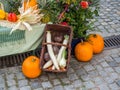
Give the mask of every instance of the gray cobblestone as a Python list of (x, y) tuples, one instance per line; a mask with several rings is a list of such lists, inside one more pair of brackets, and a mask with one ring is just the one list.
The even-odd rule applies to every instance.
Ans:
[[(53, 84), (54, 85), (60, 85), (61, 83), (59, 79), (54, 79), (51, 81)], [(66, 82), (66, 81), (67, 80), (63, 81)], [(65, 77), (65, 79), (66, 79), (66, 78)], [(64, 79), (63, 78), (63, 80), (64, 80)], [(69, 80), (68, 79), (68, 81), (69, 81)]]
[(20, 90), (15, 86), (11, 86), (13, 87), (9, 87), (8, 90)]
[(63, 86), (59, 85), (60, 86), (56, 86), (55, 85), (54, 90), (64, 90)]
[(87, 72), (90, 71), (95, 70), (95, 69), (92, 65), (88, 64), (90, 65), (85, 65), (84, 68)]
[(104, 71), (100, 71), (99, 74), (103, 77), (109, 76), (107, 75), (109, 74)]
[(119, 90), (119, 88), (117, 84), (115, 83), (111, 84), (109, 86), (111, 90)]
[(93, 82), (94, 80), (95, 84), (99, 85), (103, 83), (104, 82), (103, 78), (99, 77), (95, 77), (94, 79), (93, 77)]
[(82, 82), (80, 80), (76, 80), (72, 82), (72, 85), (75, 87), (73, 88), (81, 87), (82, 86)]
[(120, 67), (115, 67), (115, 71), (118, 73), (120, 73)]
[(23, 86), (25, 87), (21, 87), (20, 90), (31, 90), (31, 87), (29, 86)]
[(15, 77), (15, 75), (14, 74), (10, 74), (6, 76), (7, 80), (12, 79), (16, 78)]
[(21, 73), (16, 73), (16, 76), (18, 80), (23, 79), (25, 79), (25, 76)]
[(0, 84), (0, 90), (6, 90), (6, 87), (4, 83)]
[(26, 86), (28, 85), (28, 81), (26, 80), (19, 80), (18, 83), (19, 87)]
[(8, 80), (7, 83), (8, 86), (12, 86), (16, 85), (16, 81), (14, 80)]
[(36, 90), (43, 90), (42, 86), (41, 88), (33, 89)]
[(108, 67), (109, 66), (106, 62), (102, 62), (101, 65), (103, 67)]
[(109, 62), (107, 63), (112, 67), (117, 67), (118, 65), (118, 63), (114, 61)]
[(117, 62), (120, 63), (120, 57), (118, 57), (116, 58), (113, 59)]
[(96, 87), (95, 86), (95, 84), (93, 82), (89, 81), (88, 82), (84, 82), (84, 86), (88, 89)]
[(114, 78), (113, 80), (112, 78), (108, 76), (109, 77), (106, 77), (104, 78), (106, 82), (110, 84), (114, 82)]
[(120, 80), (119, 81), (118, 79), (117, 84), (120, 88)]
[(44, 82), (42, 82), (42, 85), (44, 89), (51, 88), (52, 88), (52, 84), (48, 81)]
[(101, 90), (110, 90), (108, 86), (106, 84), (102, 84), (98, 86), (100, 89)]
[(73, 85), (67, 85), (63, 87), (65, 88), (63, 89), (68, 90), (74, 90), (74, 89)]
[(70, 84), (70, 82), (69, 78), (61, 78), (62, 83), (65, 85), (66, 84)]
[(114, 71), (111, 67), (107, 67), (106, 69), (105, 67), (105, 71), (108, 73), (114, 72)]
[(78, 76), (75, 74), (71, 74), (68, 76), (70, 81), (74, 81), (74, 80), (78, 79)]

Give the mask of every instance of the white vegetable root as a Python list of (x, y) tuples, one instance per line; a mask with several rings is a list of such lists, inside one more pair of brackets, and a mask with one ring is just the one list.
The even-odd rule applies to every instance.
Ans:
[[(47, 47), (48, 52), (53, 63), (53, 64), (57, 70), (60, 70), (59, 66), (54, 53), (53, 50), (52, 45), (50, 44), (48, 44)], [(47, 43), (51, 43), (51, 35), (50, 31), (47, 31), (46, 41)]]
[(50, 60), (44, 64), (43, 69), (45, 69), (49, 67), (53, 64), (52, 61), (53, 60)]
[[(57, 58), (58, 63), (60, 63), (61, 59), (62, 59), (62, 55), (64, 52), (63, 51), (68, 47), (62, 46), (59, 51)], [(63, 42), (64, 45), (67, 45), (68, 43), (69, 37), (70, 36), (66, 35), (63, 37), (65, 38)]]

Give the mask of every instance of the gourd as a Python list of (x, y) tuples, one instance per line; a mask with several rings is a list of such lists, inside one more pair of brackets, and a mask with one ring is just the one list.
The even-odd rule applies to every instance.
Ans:
[(88, 42), (92, 45), (93, 49), (93, 53), (96, 54), (101, 53), (103, 51), (104, 47), (104, 40), (102, 36), (98, 34), (90, 34), (88, 37)]
[(5, 11), (0, 9), (0, 20), (4, 19), (6, 15)]
[(35, 56), (30, 56), (28, 57), (27, 57), (24, 61), (22, 65), (22, 71), (25, 76), (29, 78), (34, 78), (38, 77), (41, 73), (40, 64), (40, 59)]
[(82, 42), (78, 43), (75, 47), (75, 56), (78, 61), (81, 61), (86, 62), (91, 60), (93, 55), (93, 52), (92, 45), (87, 42)]

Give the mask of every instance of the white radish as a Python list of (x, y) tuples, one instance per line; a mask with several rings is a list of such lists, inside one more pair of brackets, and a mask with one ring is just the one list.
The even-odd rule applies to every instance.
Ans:
[(45, 69), (51, 66), (52, 64), (52, 60), (50, 60), (44, 64), (43, 69)]
[[(68, 47), (62, 46), (59, 51), (57, 58), (58, 64), (62, 58), (62, 55), (63, 51)], [(66, 35), (63, 37), (65, 38), (63, 42), (63, 45), (67, 45), (68, 43), (69, 37), (70, 36)]]
[[(47, 49), (51, 59), (53, 63), (53, 64), (57, 70), (60, 70), (59, 66), (54, 53), (53, 50), (52, 45), (51, 44), (47, 44)], [(47, 43), (51, 43), (51, 35), (50, 31), (47, 31), (46, 41)]]

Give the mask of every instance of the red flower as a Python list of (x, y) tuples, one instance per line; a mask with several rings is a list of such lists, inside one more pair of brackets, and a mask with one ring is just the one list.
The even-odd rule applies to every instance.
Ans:
[(89, 8), (88, 7), (89, 5), (87, 1), (81, 1), (80, 4), (83, 9)]
[(63, 25), (68, 26), (68, 23), (66, 22), (62, 22), (59, 24)]

